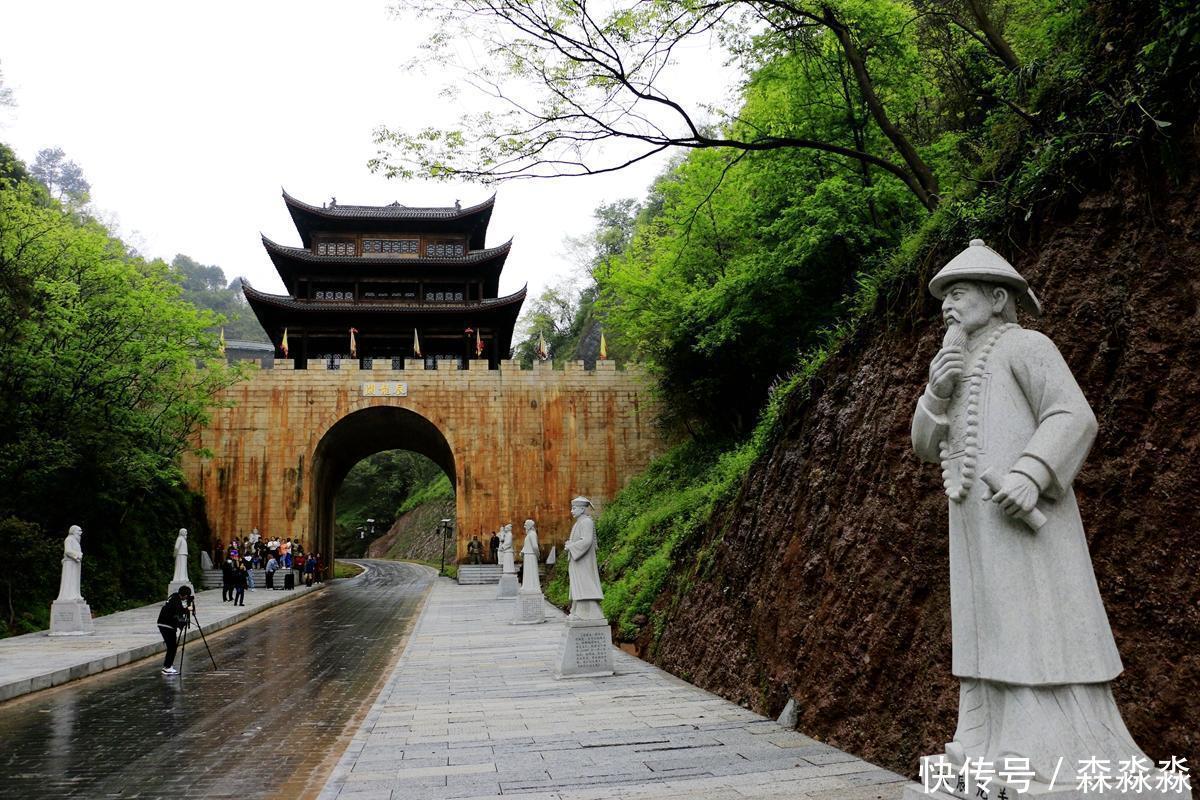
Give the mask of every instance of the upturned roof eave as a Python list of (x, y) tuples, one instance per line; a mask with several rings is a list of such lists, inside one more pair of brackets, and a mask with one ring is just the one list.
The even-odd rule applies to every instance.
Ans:
[(518, 314), (527, 293), (527, 285), (517, 292), (501, 297), (488, 299), (475, 303), (417, 303), (361, 302), (352, 303), (320, 301), (299, 301), (287, 295), (277, 295), (256, 290), (243, 280), (242, 284), (243, 294), (262, 323), (262, 316), (258, 308), (302, 314), (357, 313), (373, 315), (390, 313), (405, 315), (426, 315), (452, 313), (490, 313), (513, 309)]
[(277, 243), (260, 233), (263, 245), (282, 282), (289, 291), (295, 291), (295, 281), (301, 277), (310, 276), (321, 267), (354, 268), (372, 271), (384, 268), (393, 268), (406, 270), (426, 268), (443, 269), (460, 269), (478, 272), (485, 281), (485, 290), (490, 293), (496, 291), (512, 245), (512, 240), (492, 248), (474, 251), (463, 257), (453, 258), (395, 258), (364, 256), (318, 256), (305, 249), (287, 246)]
[(483, 202), (467, 207), (346, 206), (319, 207), (304, 202), (290, 195), (285, 189), (281, 189), (283, 199), (305, 247), (312, 247), (311, 234), (325, 224), (335, 228), (354, 227), (366, 231), (383, 224), (424, 224), (433, 226), (466, 222), (476, 217), (470, 236), (472, 247), (482, 247), (496, 198), (495, 193)]

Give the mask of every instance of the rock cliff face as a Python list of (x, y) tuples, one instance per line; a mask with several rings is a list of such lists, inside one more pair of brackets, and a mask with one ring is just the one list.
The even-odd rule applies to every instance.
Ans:
[[(786, 411), (781, 436), (748, 476), (736, 500), (719, 511), (694, 551), (713, 550), (694, 577), (686, 564), (655, 607), (668, 618), (659, 646), (649, 653), (649, 629), (641, 642), (643, 653), (665, 669), (762, 713), (777, 714), (790, 696), (798, 700), (800, 729), (879, 764), (914, 775), (918, 756), (938, 751), (956, 728), (957, 683), (950, 674), (947, 509), (937, 466), (918, 463), (908, 444), (911, 415), (942, 333), (936, 306), (923, 290), (928, 273), (909, 287), (916, 322), (867, 324), (815, 380), (811, 394)], [(1200, 183), (1195, 177), (1180, 185), (1130, 169), (1002, 242), (990, 242), (1027, 277), (1047, 308), (1043, 319), (1021, 323), (1042, 330), (1058, 344), (1099, 418), (1100, 434), (1075, 486), (1102, 594), (1126, 669), (1113, 688), (1132, 735), (1152, 758), (1200, 758), (1200, 426)]]

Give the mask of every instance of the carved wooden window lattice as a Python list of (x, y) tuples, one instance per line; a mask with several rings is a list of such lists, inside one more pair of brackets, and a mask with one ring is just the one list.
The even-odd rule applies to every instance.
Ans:
[(465, 255), (465, 244), (460, 241), (431, 241), (426, 244), (425, 256), (430, 257), (452, 257)]
[(353, 241), (342, 241), (340, 242), (317, 242), (317, 255), (322, 256), (349, 256), (356, 255)]
[(402, 255), (417, 255), (419, 251), (419, 240), (415, 239), (363, 239), (363, 254)]
[(345, 291), (327, 290), (317, 290), (314, 295), (314, 299), (326, 301), (354, 301), (354, 292), (350, 290)]
[(425, 302), (440, 302), (455, 301), (462, 302), (465, 294), (461, 291), (425, 291)]

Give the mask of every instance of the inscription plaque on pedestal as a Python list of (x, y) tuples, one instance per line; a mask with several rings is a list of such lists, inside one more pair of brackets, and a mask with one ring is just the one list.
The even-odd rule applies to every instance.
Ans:
[(559, 664), (556, 672), (558, 677), (590, 677), (613, 675), (613, 662), (611, 632), (606, 620), (574, 620), (568, 619), (566, 633), (560, 653)]
[(57, 600), (52, 603), (49, 635), (54, 636), (87, 635), (94, 632), (94, 625), (89, 606), (84, 600)]
[(527, 592), (521, 589), (516, 600), (512, 624), (536, 624), (545, 622), (544, 597), (541, 592)]

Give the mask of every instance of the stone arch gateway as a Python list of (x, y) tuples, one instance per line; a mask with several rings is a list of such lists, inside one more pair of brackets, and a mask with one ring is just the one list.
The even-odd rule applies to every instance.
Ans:
[(431, 421), (413, 411), (397, 405), (374, 405), (353, 412), (335, 422), (318, 441), (311, 460), (312, 487), (309, 513), (310, 529), (316, 542), (331, 542), (334, 530), (334, 498), (342, 482), (353, 466), (364, 458), (382, 451), (396, 449), (409, 450), (428, 457), (443, 469), (453, 484), (457, 484), (454, 456), (446, 438)]
[(382, 449), (409, 449), (429, 457), (445, 469), (456, 488), (456, 557), (462, 561), (471, 535), (490, 533), (503, 523), (537, 519), (543, 547), (562, 544), (570, 531), (569, 499), (585, 493), (602, 506), (665, 448), (656, 423), (658, 408), (645, 375), (637, 366), (618, 371), (613, 362), (599, 362), (595, 370), (585, 370), (579, 361), (556, 371), (546, 362), (524, 371), (510, 360), (491, 370), (485, 360), (468, 362), (470, 369), (424, 369), (421, 360), (407, 360), (404, 369), (392, 369), (389, 361), (374, 369), (359, 369), (356, 361), (343, 362), (339, 370), (327, 370), (322, 362), (309, 362), (308, 369), (295, 370), (291, 361), (276, 361), (272, 369), (263, 369), (224, 392), (207, 425), (197, 434), (197, 452), (184, 457), (187, 484), (204, 497), (213, 538), (226, 542), (257, 527), (264, 535), (299, 538), (310, 548), (333, 553), (333, 493), (354, 463)]

